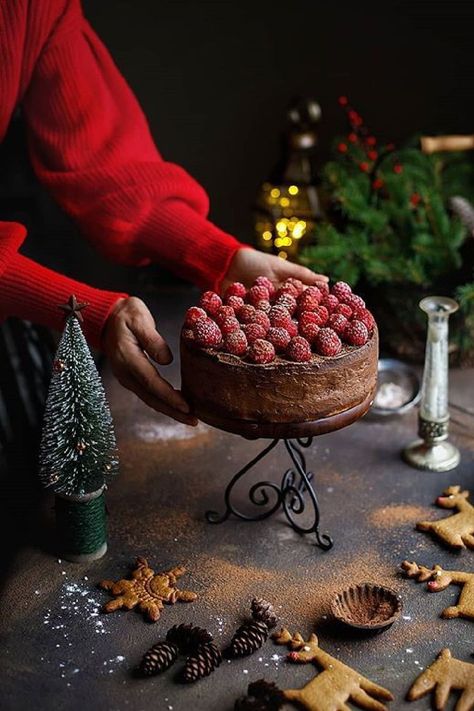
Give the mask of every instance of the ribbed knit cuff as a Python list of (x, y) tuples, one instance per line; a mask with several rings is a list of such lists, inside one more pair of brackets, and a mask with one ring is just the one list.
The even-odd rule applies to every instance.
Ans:
[(230, 235), (217, 227), (182, 201), (170, 200), (153, 212), (137, 239), (137, 245), (141, 253), (148, 258), (171, 270), (179, 276), (192, 282), (202, 288), (218, 290), (234, 256), (238, 250), (246, 246)]
[(90, 305), (83, 312), (84, 317), (83, 330), (89, 344), (96, 348), (100, 348), (102, 330), (111, 311), (118, 299), (127, 297), (127, 294), (100, 290), (69, 278), (40, 265), (28, 258), (17, 253), (13, 256), (0, 281), (0, 307), (3, 317), (15, 316), (62, 331), (64, 324), (64, 312), (57, 307), (66, 302), (73, 293), (80, 302), (86, 302)]

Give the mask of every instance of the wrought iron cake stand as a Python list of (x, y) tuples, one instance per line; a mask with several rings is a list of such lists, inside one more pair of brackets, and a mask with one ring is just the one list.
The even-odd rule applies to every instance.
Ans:
[[(299, 534), (314, 534), (316, 546), (326, 551), (333, 547), (333, 540), (329, 534), (320, 532), (320, 508), (318, 499), (313, 483), (315, 475), (307, 470), (306, 459), (302, 450), (310, 447), (315, 436), (328, 433), (350, 425), (366, 413), (372, 402), (374, 394), (372, 391), (362, 403), (342, 413), (312, 422), (292, 424), (252, 423), (217, 418), (209, 413), (199, 413), (200, 418), (206, 422), (221, 429), (239, 434), (249, 439), (268, 438), (273, 439), (267, 446), (233, 476), (226, 488), (224, 495), (225, 509), (223, 513), (211, 510), (206, 512), (207, 521), (214, 524), (221, 523), (233, 515), (245, 521), (258, 521), (266, 519), (281, 509), (291, 527)], [(243, 513), (233, 502), (235, 488), (244, 476), (260, 462), (277, 446), (282, 441), (291, 460), (291, 466), (284, 473), (280, 483), (268, 480), (262, 480), (252, 484), (248, 491), (248, 498), (251, 504), (261, 509), (254, 514)], [(306, 511), (306, 496), (312, 509), (312, 522), (305, 526), (296, 519)]]

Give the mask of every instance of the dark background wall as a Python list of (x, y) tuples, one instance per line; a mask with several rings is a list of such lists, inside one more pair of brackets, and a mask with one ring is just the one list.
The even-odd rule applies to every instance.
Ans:
[[(324, 113), (321, 125), (321, 158), (325, 158), (332, 135), (344, 129), (343, 115), (337, 104), (337, 96), (346, 93), (374, 132), (383, 139), (401, 141), (416, 132), (474, 132), (472, 38), (473, 3), (466, 0), (429, 0), (362, 2), (299, 0), (285, 3), (172, 0), (83, 0), (84, 12), (102, 38), (140, 99), (163, 157), (183, 165), (205, 186), (211, 197), (213, 220), (242, 239), (251, 239), (251, 206), (255, 192), (278, 155), (278, 139), (285, 122), (285, 108), (294, 95), (312, 95), (320, 101)], [(27, 216), (32, 233), (26, 249), (39, 260), (103, 286), (134, 287), (135, 271), (105, 265), (77, 235), (69, 222), (42, 195), (40, 204), (34, 187), (35, 214)], [(10, 140), (13, 148), (9, 158), (19, 164), (21, 132)]]

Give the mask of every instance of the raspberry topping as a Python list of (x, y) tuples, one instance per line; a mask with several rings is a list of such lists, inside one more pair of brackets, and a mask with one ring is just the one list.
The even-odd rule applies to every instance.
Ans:
[(215, 322), (220, 326), (228, 318), (235, 317), (235, 313), (233, 308), (228, 305), (224, 305), (219, 308), (215, 316)]
[(328, 294), (321, 302), (321, 306), (323, 306), (327, 309), (329, 313), (333, 312), (337, 307), (339, 305), (339, 301), (337, 297), (336, 296), (332, 294)]
[(345, 331), (344, 336), (345, 341), (350, 345), (355, 346), (361, 346), (365, 344), (368, 340), (369, 336), (368, 330), (365, 324), (361, 321), (356, 319), (350, 322)]
[(354, 310), (352, 311), (357, 311), (360, 309), (365, 308), (365, 301), (359, 296), (355, 294), (351, 294), (346, 303)]
[(234, 282), (228, 286), (225, 292), (224, 297), (226, 299), (231, 296), (237, 296), (245, 299), (246, 291), (246, 287), (242, 283), (238, 282)]
[(348, 305), (344, 303), (339, 303), (334, 310), (333, 313), (337, 314), (341, 314), (347, 318), (348, 319), (352, 318), (353, 312), (352, 308)]
[(286, 281), (279, 287), (275, 294), (275, 298), (277, 299), (285, 294), (288, 294), (292, 296), (296, 299), (298, 296), (298, 289), (290, 282)]
[(275, 287), (271, 281), (267, 277), (263, 276), (260, 276), (256, 278), (254, 282), (254, 286), (264, 286), (268, 291), (271, 297), (274, 295), (275, 291)]
[(303, 292), (305, 288), (303, 283), (302, 281), (298, 279), (293, 277), (290, 277), (284, 281), (285, 284), (291, 284), (296, 290), (297, 291), (297, 295), (299, 295)]
[(315, 312), (311, 311), (304, 311), (299, 314), (298, 320), (300, 328), (304, 324), (311, 323), (318, 324), (319, 318)]
[(224, 320), (220, 325), (221, 333), (225, 336), (233, 332), (240, 330), (240, 324), (238, 320), (234, 315)]
[(309, 343), (304, 337), (300, 336), (296, 336), (291, 339), (286, 351), (287, 357), (296, 362), (305, 362), (311, 360), (311, 348)]
[(340, 336), (343, 337), (345, 331), (349, 323), (348, 319), (343, 315), (339, 313), (333, 313), (329, 318), (327, 326), (331, 328)]
[(189, 329), (184, 328), (182, 332), (182, 334), (183, 338), (187, 341), (194, 341), (194, 334), (193, 330), (188, 328)]
[(302, 293), (298, 298), (298, 306), (300, 311), (314, 311), (320, 303), (323, 297), (323, 295), (319, 288), (315, 286), (310, 286), (302, 292)]
[(251, 320), (251, 323), (257, 323), (265, 329), (265, 333), (270, 327), (270, 320), (267, 314), (260, 310), (256, 310)]
[(253, 318), (256, 311), (255, 307), (249, 304), (244, 304), (237, 314), (239, 320), (243, 323), (250, 323)]
[(185, 326), (192, 328), (199, 319), (207, 316), (206, 312), (201, 308), (193, 306), (188, 309), (186, 313), (185, 320)]
[(241, 356), (245, 354), (247, 350), (248, 346), (247, 338), (242, 330), (238, 330), (240, 331), (235, 331), (225, 336), (224, 342), (224, 346), (225, 350), (229, 353), (237, 356)]
[(262, 285), (255, 285), (250, 288), (247, 295), (247, 302), (255, 306), (260, 301), (264, 300), (269, 301), (270, 297), (270, 293), (266, 287)]
[(294, 320), (291, 320), (288, 324), (286, 328), (291, 338), (297, 335), (298, 335), (298, 322)]
[(315, 340), (315, 348), (317, 353), (324, 356), (335, 356), (341, 351), (342, 345), (340, 338), (334, 330), (330, 328), (321, 328), (319, 331)]
[(357, 310), (355, 314), (355, 318), (365, 324), (370, 334), (372, 332), (375, 326), (375, 320), (371, 312), (365, 308)]
[(264, 339), (266, 334), (266, 330), (262, 326), (257, 323), (251, 323), (245, 324), (242, 328), (242, 330), (245, 334), (248, 342), (250, 345), (258, 339)]
[(296, 298), (289, 293), (284, 293), (277, 297), (275, 304), (284, 306), (292, 315), (296, 311), (297, 305)]
[(219, 295), (212, 291), (206, 291), (201, 296), (199, 304), (201, 308), (205, 310), (207, 314), (211, 316), (215, 316), (217, 312), (222, 305), (222, 301)]
[(256, 364), (264, 364), (272, 362), (275, 357), (275, 350), (272, 344), (266, 340), (258, 339), (250, 346), (249, 353), (249, 359)]
[(335, 283), (331, 289), (331, 293), (339, 299), (339, 301), (346, 303), (348, 298), (352, 293), (351, 287), (345, 282), (341, 281)]
[(318, 333), (321, 327), (314, 322), (309, 322), (301, 323), (300, 321), (299, 330), (300, 335), (304, 337), (308, 342), (312, 344), (315, 340)]
[(259, 302), (255, 304), (255, 308), (266, 313), (268, 313), (271, 307), (270, 301), (266, 300), (260, 300)]
[(244, 301), (242, 297), (232, 295), (230, 296), (226, 296), (225, 299), (225, 304), (228, 305), (233, 308), (234, 312), (237, 314), (244, 304)]
[(291, 325), (291, 316), (288, 310), (284, 306), (280, 305), (276, 305), (271, 307), (269, 314), (269, 317), (271, 325), (277, 327), (287, 328), (290, 323)]
[(220, 345), (222, 338), (221, 332), (218, 326), (211, 318), (203, 317), (196, 322), (194, 329), (195, 342), (202, 347), (211, 347)]
[(276, 352), (280, 353), (285, 351), (290, 341), (290, 335), (286, 329), (277, 327), (272, 327), (267, 331), (266, 338), (274, 347)]

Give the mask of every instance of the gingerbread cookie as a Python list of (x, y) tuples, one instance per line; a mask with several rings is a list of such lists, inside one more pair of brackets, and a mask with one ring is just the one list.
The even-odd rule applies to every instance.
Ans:
[(411, 687), (407, 695), (409, 702), (420, 698), (434, 690), (435, 708), (439, 711), (445, 708), (451, 690), (463, 690), (456, 706), (456, 711), (471, 711), (474, 707), (474, 665), (457, 659), (453, 658), (449, 649), (443, 649), (439, 654), (435, 662), (419, 675)]
[(122, 579), (116, 582), (108, 580), (101, 581), (98, 585), (116, 597), (104, 605), (103, 612), (111, 612), (123, 608), (129, 610), (138, 606), (139, 611), (144, 613), (150, 621), (154, 622), (158, 620), (165, 603), (172, 604), (177, 601), (190, 602), (194, 601), (198, 596), (193, 592), (179, 590), (176, 585), (177, 579), (185, 573), (185, 567), (177, 567), (165, 572), (155, 574), (155, 572), (149, 567), (146, 558), (138, 557), (136, 563), (136, 568), (132, 573), (132, 579)]
[(288, 689), (283, 691), (285, 698), (308, 711), (328, 711), (328, 709), (348, 709), (347, 702), (351, 702), (361, 708), (371, 711), (382, 711), (388, 708), (378, 700), (387, 701), (393, 700), (393, 696), (390, 691), (376, 684), (322, 650), (319, 646), (317, 636), (312, 634), (307, 642), (299, 633), (291, 635), (286, 628), (271, 636), (277, 644), (286, 645), (292, 650), (288, 656), (289, 661), (297, 663), (313, 663), (323, 670), (301, 689)]
[(444, 543), (457, 549), (466, 547), (474, 549), (474, 506), (467, 500), (470, 492), (466, 490), (462, 491), (460, 486), (451, 486), (443, 491), (443, 495), (438, 497), (436, 501), (437, 505), (443, 508), (450, 509), (456, 508), (460, 512), (446, 518), (433, 521), (426, 521), (417, 523), (416, 526), (418, 530), (431, 532), (435, 535)]
[(469, 619), (474, 620), (474, 573), (470, 573), (461, 571), (449, 571), (443, 570), (441, 566), (437, 565), (430, 569), (423, 566), (419, 566), (414, 562), (404, 561), (401, 567), (405, 571), (407, 576), (416, 579), (418, 583), (427, 581), (427, 587), (430, 592), (437, 592), (445, 589), (451, 584), (460, 585), (462, 588), (457, 604), (444, 609), (441, 614), (442, 617), (449, 618), (463, 617)]

